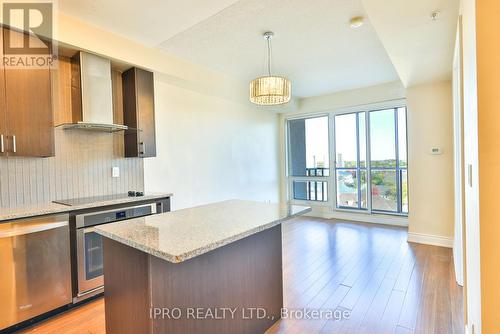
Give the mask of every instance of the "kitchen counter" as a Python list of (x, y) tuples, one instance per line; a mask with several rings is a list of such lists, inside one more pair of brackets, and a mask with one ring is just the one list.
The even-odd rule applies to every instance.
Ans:
[(143, 196), (111, 199), (107, 198), (105, 200), (96, 202), (70, 206), (54, 203), (49, 203), (11, 208), (0, 208), (0, 222), (10, 220), (53, 214), (75, 211), (97, 207), (101, 207), (127, 203), (152, 200), (163, 198), (171, 197), (174, 195), (170, 193), (150, 193)]
[[(96, 227), (95, 231), (103, 236), (104, 259), (106, 332), (111, 334), (146, 333), (152, 334), (169, 333), (198, 333), (213, 334), (236, 333), (263, 333), (280, 319), (283, 305), (282, 224), (287, 220), (310, 211), (306, 206), (288, 206), (239, 200), (220, 202)], [(203, 315), (230, 309), (234, 312), (223, 317), (215, 318)], [(174, 312), (174, 317), (169, 316), (169, 312)], [(257, 307), (260, 313), (254, 313)]]
[(174, 263), (182, 262), (256, 233), (273, 227), (290, 218), (309, 212), (311, 208), (304, 206), (292, 205), (284, 208), (277, 204), (272, 204), (239, 200), (231, 200), (222, 202), (124, 221), (100, 226), (96, 228), (96, 232), (106, 237), (168, 261)]

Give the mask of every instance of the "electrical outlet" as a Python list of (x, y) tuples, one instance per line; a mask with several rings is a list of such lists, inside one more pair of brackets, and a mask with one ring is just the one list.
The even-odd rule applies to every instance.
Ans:
[(120, 177), (120, 171), (119, 167), (112, 167), (112, 176), (113, 178), (117, 178)]

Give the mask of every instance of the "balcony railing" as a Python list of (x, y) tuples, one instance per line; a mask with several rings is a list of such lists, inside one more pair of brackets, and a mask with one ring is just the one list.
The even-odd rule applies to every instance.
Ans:
[(315, 167), (317, 168), (306, 168), (306, 176), (317, 177), (329, 176), (329, 168), (319, 167)]
[(327, 181), (293, 181), (293, 187), (294, 199), (300, 200), (326, 202), (328, 198), (327, 189)]

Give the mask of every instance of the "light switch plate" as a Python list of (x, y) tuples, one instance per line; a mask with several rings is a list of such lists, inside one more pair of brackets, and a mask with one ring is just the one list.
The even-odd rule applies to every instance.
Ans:
[(112, 167), (112, 176), (113, 178), (117, 178), (120, 177), (120, 171), (119, 167)]

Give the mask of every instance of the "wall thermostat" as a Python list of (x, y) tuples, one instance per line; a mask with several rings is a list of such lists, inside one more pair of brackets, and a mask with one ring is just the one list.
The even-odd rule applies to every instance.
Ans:
[(430, 150), (430, 154), (433, 155), (439, 155), (443, 154), (443, 151), (441, 147), (432, 147)]

